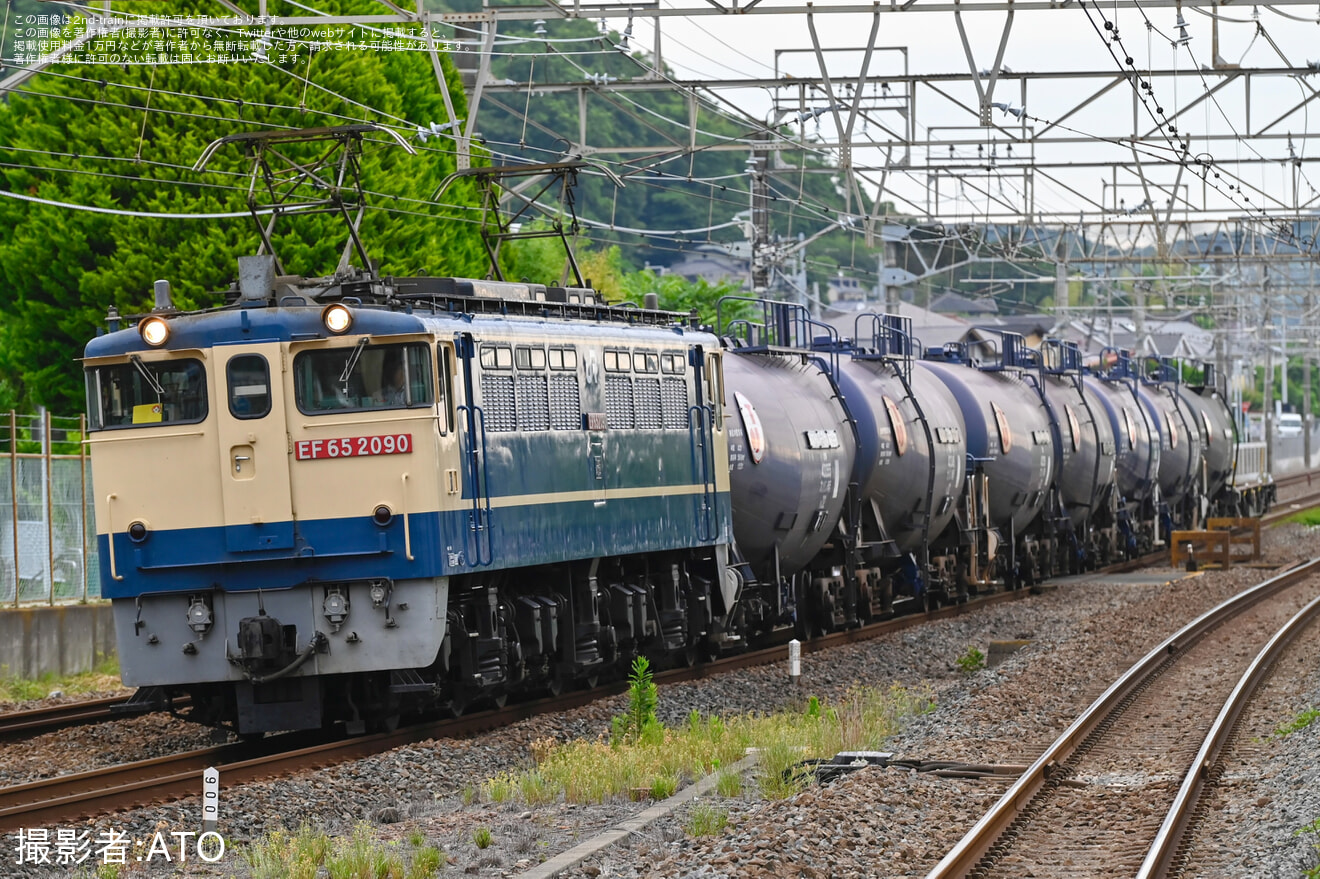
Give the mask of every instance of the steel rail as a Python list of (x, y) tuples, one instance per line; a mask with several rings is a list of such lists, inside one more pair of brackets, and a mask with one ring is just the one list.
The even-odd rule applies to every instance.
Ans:
[(1219, 624), (1283, 589), (1320, 572), (1320, 557), (1293, 567), (1225, 601), (1198, 617), (1158, 645), (1123, 674), (1073, 722), (927, 875), (927, 879), (968, 876), (1002, 835), (1028, 807), (1053, 774), (1088, 738), (1096, 729), (1134, 694), (1160, 672), (1171, 658), (1183, 653), (1204, 634)]
[(1215, 779), (1220, 758), (1230, 742), (1239, 719), (1257, 689), (1268, 677), (1273, 667), (1293, 640), (1320, 615), (1320, 596), (1293, 616), (1271, 639), (1259, 653), (1241, 678), (1209, 730), (1137, 874), (1138, 879), (1156, 879), (1167, 876), (1179, 851), (1180, 844), (1192, 821), (1203, 790)]
[(111, 707), (125, 703), (128, 697), (122, 696), (87, 700), (0, 714), (0, 739), (10, 739), (23, 736), (28, 736), (79, 724), (97, 722), (111, 717)]

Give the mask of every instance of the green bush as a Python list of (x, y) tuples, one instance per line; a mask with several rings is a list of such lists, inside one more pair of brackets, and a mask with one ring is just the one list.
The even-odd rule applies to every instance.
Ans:
[(963, 654), (955, 660), (955, 664), (963, 674), (970, 675), (986, 667), (986, 656), (981, 650), (974, 646), (969, 646)]

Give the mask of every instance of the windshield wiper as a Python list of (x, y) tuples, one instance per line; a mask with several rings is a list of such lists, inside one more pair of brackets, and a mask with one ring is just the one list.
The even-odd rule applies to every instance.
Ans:
[(358, 362), (363, 349), (368, 343), (370, 337), (363, 337), (358, 343), (351, 354), (346, 363), (343, 371), (339, 379), (340, 383), (347, 387), (350, 378)]
[(130, 354), (130, 362), (146, 381), (159, 398), (164, 396), (164, 389), (153, 372), (148, 368), (137, 354)]

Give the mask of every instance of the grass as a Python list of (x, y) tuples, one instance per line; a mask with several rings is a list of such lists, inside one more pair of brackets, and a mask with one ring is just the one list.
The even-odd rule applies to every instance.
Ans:
[(771, 716), (701, 717), (695, 713), (677, 729), (650, 724), (645, 734), (609, 741), (536, 742), (532, 749), (535, 766), (527, 770), (502, 774), (484, 783), (481, 796), (489, 802), (546, 802), (601, 803), (645, 789), (654, 797), (669, 796), (684, 783), (720, 771), (716, 789), (723, 795), (740, 795), (743, 780), (727, 769), (741, 759), (749, 747), (761, 749), (756, 781), (761, 794), (775, 799), (793, 795), (807, 783), (807, 774), (797, 765), (806, 758), (831, 756), (841, 750), (874, 749), (897, 730), (903, 718), (929, 709), (932, 699), (927, 691), (912, 691), (896, 685), (887, 690), (856, 688), (834, 706), (815, 700), (807, 710), (784, 711)]
[(254, 879), (315, 879), (319, 876), (327, 876), (331, 879), (431, 879), (438, 874), (445, 860), (443, 850), (424, 844), (424, 836), (415, 830), (408, 838), (409, 849), (397, 843), (386, 843), (375, 839), (371, 826), (361, 823), (349, 837), (332, 838), (324, 832), (305, 825), (294, 834), (278, 829), (243, 849), (242, 854)]
[(1320, 817), (1295, 832), (1297, 836), (1309, 835), (1314, 852), (1316, 863), (1302, 872), (1303, 879), (1320, 879)]
[(493, 835), (489, 828), (483, 826), (478, 828), (474, 831), (472, 839), (475, 846), (479, 849), (483, 850), (490, 847), (493, 842)]
[(60, 677), (50, 673), (34, 680), (15, 677), (0, 677), (0, 703), (8, 703), (32, 701), (46, 698), (51, 692), (60, 691), (67, 695), (82, 695), (95, 692), (104, 692), (122, 689), (118, 660), (114, 656), (103, 660), (90, 671)]
[(685, 829), (689, 835), (694, 837), (711, 836), (720, 834), (728, 824), (728, 810), (700, 802), (693, 806), (688, 815)]
[(1285, 521), (1291, 523), (1297, 523), (1307, 527), (1313, 527), (1320, 526), (1320, 508), (1313, 508), (1300, 511), (1288, 517)]
[(1283, 737), (1306, 728), (1320, 718), (1320, 709), (1313, 706), (1302, 711), (1288, 723), (1279, 726), (1275, 732), (1276, 737)]

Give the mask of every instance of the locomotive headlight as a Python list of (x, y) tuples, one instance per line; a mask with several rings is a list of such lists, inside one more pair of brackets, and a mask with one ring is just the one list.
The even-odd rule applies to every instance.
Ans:
[(384, 605), (387, 595), (387, 588), (385, 583), (381, 581), (375, 581), (370, 585), (369, 594), (374, 607), (378, 608)]
[(205, 635), (212, 626), (213, 618), (211, 610), (203, 596), (193, 596), (187, 611), (188, 627), (199, 635)]
[(323, 324), (330, 333), (338, 335), (346, 332), (351, 328), (353, 321), (353, 315), (349, 308), (341, 304), (336, 303), (328, 306), (323, 310), (322, 315)]
[(170, 334), (170, 328), (168, 322), (162, 317), (150, 317), (140, 322), (139, 327), (140, 334), (144, 342), (151, 347), (160, 347), (168, 341)]

